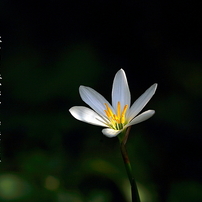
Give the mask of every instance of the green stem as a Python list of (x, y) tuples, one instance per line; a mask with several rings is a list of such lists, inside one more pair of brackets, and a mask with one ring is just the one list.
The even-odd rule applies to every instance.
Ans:
[(132, 201), (133, 202), (140, 202), (139, 194), (138, 191), (137, 186), (135, 180), (135, 179), (132, 174), (132, 170), (129, 158), (125, 145), (127, 141), (130, 129), (130, 127), (129, 127), (124, 135), (119, 136), (120, 146), (123, 159), (127, 173), (130, 183), (131, 187)]

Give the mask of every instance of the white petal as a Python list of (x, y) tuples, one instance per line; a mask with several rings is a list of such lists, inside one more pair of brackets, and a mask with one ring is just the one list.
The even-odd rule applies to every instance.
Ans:
[(153, 84), (150, 88), (145, 91), (133, 104), (129, 110), (127, 117), (129, 121), (135, 117), (144, 107), (147, 104), (154, 94), (156, 90), (157, 86), (157, 84)]
[(135, 124), (137, 124), (144, 121), (148, 119), (152, 116), (154, 115), (155, 111), (153, 110), (149, 110), (147, 111), (146, 111), (142, 113), (136, 117), (129, 123), (125, 126), (127, 127)]
[(123, 69), (120, 69), (116, 74), (113, 82), (112, 93), (112, 105), (114, 108), (115, 110), (117, 107), (117, 103), (120, 102), (121, 104), (121, 110), (123, 110), (124, 106), (127, 105), (130, 107), (130, 103), (131, 99), (130, 92), (128, 85), (127, 79), (125, 73)]
[(103, 119), (97, 114), (97, 113), (90, 109), (86, 107), (79, 106), (75, 106), (69, 109), (69, 110), (72, 115), (75, 118), (81, 121), (94, 125), (102, 126), (106, 127), (106, 125), (100, 121), (98, 121)]
[(100, 94), (93, 89), (89, 87), (81, 86), (79, 88), (80, 95), (83, 101), (87, 104), (95, 111), (99, 114), (104, 117), (106, 117), (104, 110), (106, 110), (106, 108), (104, 104), (107, 103), (110, 108), (112, 108), (108, 101)]
[(102, 130), (102, 133), (106, 136), (112, 138), (110, 137), (115, 137), (116, 136), (121, 132), (123, 131), (121, 130), (115, 130), (110, 128), (106, 128)]

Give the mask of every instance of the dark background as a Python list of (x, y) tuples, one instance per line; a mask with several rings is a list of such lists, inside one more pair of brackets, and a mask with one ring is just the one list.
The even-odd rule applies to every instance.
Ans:
[(80, 98), (78, 91), (79, 84), (92, 87), (103, 95), (110, 101), (112, 83), (115, 73), (122, 67), (126, 72), (132, 96), (133, 101), (155, 82), (159, 84), (156, 94), (144, 109), (155, 109), (156, 115), (144, 123), (133, 126), (127, 145), (134, 173), (139, 186), (142, 202), (202, 202), (202, 177), (201, 173), (202, 161), (201, 107), (202, 95), (201, 6), (194, 1), (165, 1), (153, 0), (137, 1), (133, 0), (119, 1), (106, 0), (68, 1), (4, 1), (0, 1), (1, 39), (1, 74), (3, 78), (2, 84), (1, 109), (0, 113), (2, 122), (1, 131), (0, 196), (0, 201), (45, 202), (81, 202), (85, 201), (100, 202), (126, 201), (129, 196), (129, 187), (124, 166), (122, 161), (117, 138), (108, 138), (102, 135), (100, 127), (92, 126), (78, 121), (71, 116), (68, 110), (75, 105), (85, 105)]

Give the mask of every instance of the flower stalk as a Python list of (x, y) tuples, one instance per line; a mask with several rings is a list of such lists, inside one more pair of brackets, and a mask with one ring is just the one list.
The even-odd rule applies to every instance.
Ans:
[(128, 127), (126, 131), (122, 133), (118, 136), (119, 138), (121, 152), (125, 166), (129, 181), (130, 181), (131, 188), (132, 202), (140, 202), (140, 199), (137, 187), (134, 176), (133, 177), (132, 170), (128, 154), (126, 148), (126, 144), (131, 127), (132, 126)]

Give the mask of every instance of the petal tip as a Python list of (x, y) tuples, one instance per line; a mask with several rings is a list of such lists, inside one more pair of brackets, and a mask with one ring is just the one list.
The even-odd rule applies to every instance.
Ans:
[(79, 86), (79, 90), (81, 90), (85, 88), (85, 86), (81, 85)]
[(150, 87), (148, 90), (151, 92), (152, 97), (155, 93), (158, 85), (159, 84), (155, 83), (151, 86)]
[(72, 113), (72, 111), (74, 108), (75, 107), (71, 107), (69, 110), (70, 113)]
[(155, 113), (155, 110), (150, 110), (151, 115), (152, 117)]
[(102, 132), (105, 136), (110, 138), (115, 137), (122, 131), (118, 131), (108, 128), (106, 128), (102, 130)]
[(154, 94), (157, 88), (158, 84), (159, 83), (154, 83), (151, 87), (154, 89)]
[(158, 83), (156, 83), (152, 84), (156, 87), (158, 86)]
[(120, 75), (120, 73), (125, 75), (125, 71), (121, 68), (117, 73), (119, 73)]

